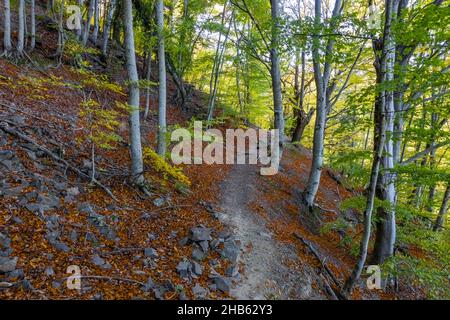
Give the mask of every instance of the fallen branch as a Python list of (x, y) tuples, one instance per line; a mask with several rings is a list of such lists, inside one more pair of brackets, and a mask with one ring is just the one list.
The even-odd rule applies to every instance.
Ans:
[(126, 282), (134, 284), (137, 284), (141, 286), (145, 286), (145, 283), (132, 279), (119, 277), (99, 276), (89, 276), (81, 275), (83, 276), (78, 276), (68, 277), (61, 279), (61, 281), (65, 281), (69, 279), (73, 280), (76, 279), (93, 279), (98, 280), (117, 281)]
[[(49, 156), (53, 159), (63, 164), (74, 172), (80, 176), (90, 179), (89, 175), (84, 173), (74, 166), (65, 160), (61, 158), (45, 147), (40, 145), (32, 139), (26, 135), (10, 128), (9, 126), (0, 124), (0, 129), (6, 132), (27, 142), (33, 144), (37, 148)], [(117, 199), (109, 189), (105, 186), (95, 179), (91, 182), (103, 189), (113, 200), (117, 201)]]
[[(316, 249), (305, 239), (296, 233), (293, 233), (294, 237), (295, 237), (301, 241), (304, 245), (308, 247), (308, 248), (322, 265), (323, 270), (325, 270), (327, 275), (331, 278), (336, 286), (336, 287), (340, 288), (340, 286), (341, 286), (339, 282), (332, 272), (320, 256), (320, 255)], [(337, 292), (330, 286), (328, 285), (330, 290), (332, 290), (334, 296), (342, 300), (346, 298), (340, 294), (339, 291)]]

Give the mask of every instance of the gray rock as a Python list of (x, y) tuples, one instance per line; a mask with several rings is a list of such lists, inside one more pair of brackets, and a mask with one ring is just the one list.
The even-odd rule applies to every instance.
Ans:
[(202, 261), (204, 259), (205, 255), (205, 253), (200, 250), (196, 248), (195, 247), (192, 251), (192, 258), (198, 261)]
[(209, 246), (208, 241), (201, 241), (198, 243), (201, 248), (203, 252), (207, 253), (209, 250)]
[(153, 233), (148, 233), (147, 236), (149, 241), (154, 241), (156, 239), (156, 235)]
[(59, 241), (53, 241), (55, 242), (50, 242), (56, 249), (62, 251), (66, 253), (70, 251), (70, 247), (64, 243)]
[(198, 276), (202, 275), (203, 271), (203, 267), (198, 263), (194, 261), (192, 261), (191, 264), (191, 269), (194, 275)]
[(204, 288), (197, 283), (192, 289), (193, 294), (196, 299), (202, 299), (202, 300), (207, 298), (209, 294), (208, 290)]
[(0, 257), (0, 272), (3, 273), (10, 272), (16, 269), (16, 267), (18, 259), (17, 257), (10, 258), (6, 257)]
[(154, 200), (153, 199), (153, 203), (156, 207), (160, 207), (164, 205), (165, 201), (165, 199), (160, 197), (161, 198), (158, 198)]
[(230, 279), (223, 277), (218, 277), (214, 278), (214, 283), (217, 287), (217, 289), (225, 293), (229, 293), (231, 289), (231, 286), (232, 284)]
[(149, 257), (154, 259), (159, 257), (159, 255), (155, 249), (153, 248), (146, 248), (145, 247), (144, 252), (145, 257)]
[(79, 195), (80, 193), (79, 188), (77, 187), (71, 187), (73, 188), (68, 188), (66, 191), (67, 196), (70, 196), (75, 197)]
[(189, 244), (190, 240), (188, 237), (185, 237), (181, 239), (178, 243), (180, 246), (184, 246), (188, 244)]
[(212, 250), (214, 250), (219, 246), (220, 242), (220, 240), (216, 239), (212, 240), (209, 244), (209, 246), (210, 246)]
[(240, 245), (235, 241), (227, 241), (224, 243), (224, 247), (221, 253), (222, 257), (227, 259), (233, 263), (236, 263), (238, 259), (240, 252)]
[(188, 277), (188, 273), (190, 265), (188, 261), (182, 261), (177, 265), (176, 269), (178, 273), (182, 278), (186, 278)]
[(212, 240), (211, 233), (211, 229), (203, 227), (195, 227), (190, 230), (190, 239), (195, 242), (200, 241), (208, 241)]
[(45, 275), (48, 277), (53, 276), (55, 274), (54, 270), (51, 266), (47, 266), (49, 267), (46, 267), (45, 271)]
[(149, 277), (146, 282), (144, 286), (143, 285), (142, 289), (144, 292), (148, 292), (154, 289), (155, 286), (152, 278), (150, 277)]
[(165, 289), (169, 292), (175, 292), (176, 290), (175, 286), (172, 282), (171, 280), (166, 280), (163, 285)]
[(111, 267), (112, 266), (108, 263), (102, 258), (97, 254), (94, 254), (92, 257), (92, 263), (104, 269), (110, 269)]
[(76, 231), (74, 230), (73, 229), (70, 233), (70, 238), (72, 242), (76, 243), (78, 239), (78, 235)]
[(23, 269), (17, 269), (12, 271), (7, 274), (8, 278), (9, 279), (13, 280), (22, 279), (24, 278), (24, 273)]
[(238, 275), (239, 273), (239, 267), (236, 265), (231, 265), (226, 269), (225, 274), (228, 277), (234, 277)]

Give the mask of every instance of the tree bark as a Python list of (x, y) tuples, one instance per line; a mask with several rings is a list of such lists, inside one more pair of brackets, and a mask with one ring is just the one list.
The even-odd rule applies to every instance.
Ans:
[(89, 0), (89, 6), (86, 23), (85, 22), (84, 29), (82, 40), (83, 45), (86, 46), (89, 38), (90, 30), (91, 26), (91, 22), (94, 10), (95, 0)]
[(11, 38), (11, 15), (10, 4), (10, 0), (4, 0), (4, 38), (3, 36), (4, 51), (7, 55), (12, 49)]
[(31, 13), (30, 11), (31, 17), (31, 41), (30, 46), (31, 50), (34, 50), (36, 43), (36, 30), (35, 11), (35, 0), (31, 0)]
[(19, 0), (18, 15), (18, 36), (17, 47), (17, 51), (19, 55), (23, 55), (25, 36), (25, 0)]
[[(146, 79), (147, 81), (151, 81), (152, 66), (152, 58), (153, 48), (150, 48), (148, 52), (147, 61)], [(145, 112), (144, 110), (144, 119), (145, 121), (148, 117), (150, 106), (150, 87), (149, 85), (146, 89)]]
[(95, 0), (94, 5), (94, 28), (92, 36), (92, 40), (95, 46), (97, 43), (97, 41), (99, 29), (99, 11), (100, 13), (99, 6), (99, 1), (97, 0)]
[(136, 63), (133, 26), (132, 5), (131, 0), (123, 0), (123, 18), (125, 29), (125, 45), (128, 77), (130, 82), (129, 87), (129, 104), (132, 109), (129, 116), (130, 128), (130, 136), (131, 168), (132, 182), (141, 187), (144, 183), (143, 168), (142, 148), (141, 141), (139, 104), (139, 81)]
[(157, 150), (159, 155), (165, 157), (166, 149), (166, 101), (167, 97), (166, 78), (165, 44), (164, 37), (164, 7), (163, 0), (157, 0), (156, 5), (156, 10), (158, 41), (158, 57), (159, 79), (158, 104), (158, 146)]
[(111, 27), (111, 25), (116, 5), (116, 0), (111, 0), (109, 5), (108, 12), (103, 32), (102, 51), (103, 55), (107, 55), (108, 45), (109, 35)]
[(278, 46), (280, 45), (279, 41), (280, 23), (279, 25), (280, 15), (280, 5), (278, 0), (271, 0), (272, 35), (270, 52), (271, 66), (271, 73), (273, 97), (274, 111), (274, 128), (279, 130), (279, 144), (282, 149), (284, 142), (284, 135), (285, 123), (283, 106), (283, 102), (281, 80), (281, 73), (280, 60)]
[(450, 198), (450, 181), (447, 185), (442, 204), (439, 211), (433, 230), (438, 231), (444, 228), (445, 224), (445, 218), (448, 211), (448, 207)]
[[(393, 139), (395, 112), (394, 105), (394, 93), (392, 88), (382, 90), (377, 99), (376, 108), (376, 134), (376, 142), (379, 143), (379, 137), (384, 134), (388, 136), (384, 145), (384, 152), (381, 161), (382, 168), (378, 179), (377, 188), (377, 197), (389, 204), (389, 208), (384, 207), (379, 207), (377, 211), (378, 219), (376, 236), (374, 250), (371, 263), (379, 265), (383, 263), (387, 258), (393, 255), (396, 236), (395, 209), (396, 197), (394, 165), (394, 143)], [(395, 51), (395, 45), (392, 34), (391, 26), (393, 18), (396, 16), (399, 0), (386, 0), (385, 23), (379, 68), (376, 68), (377, 72), (377, 80), (379, 84), (384, 84), (393, 80), (394, 73)], [(379, 123), (381, 121), (379, 115), (384, 112), (386, 116), (386, 124), (384, 133)]]

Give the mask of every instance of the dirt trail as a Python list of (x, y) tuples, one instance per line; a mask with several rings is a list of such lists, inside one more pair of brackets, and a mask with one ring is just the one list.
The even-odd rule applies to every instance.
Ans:
[(286, 262), (291, 261), (299, 261), (295, 247), (283, 244), (274, 239), (263, 218), (248, 207), (254, 200), (259, 183), (260, 176), (258, 167), (250, 165), (234, 165), (226, 180), (221, 185), (221, 221), (232, 229), (236, 238), (241, 240), (242, 248), (240, 262), (243, 267), (242, 278), (231, 291), (232, 296), (238, 299), (321, 299), (325, 297), (320, 293), (314, 292), (312, 285), (315, 275), (307, 265), (299, 270), (287, 267)]

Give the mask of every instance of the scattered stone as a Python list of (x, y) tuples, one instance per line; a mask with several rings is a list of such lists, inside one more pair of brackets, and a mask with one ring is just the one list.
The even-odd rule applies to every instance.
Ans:
[(70, 233), (70, 238), (72, 242), (76, 243), (78, 239), (78, 235), (76, 231), (74, 230), (73, 229)]
[(239, 267), (236, 265), (231, 265), (226, 269), (225, 274), (228, 277), (236, 277), (239, 273)]
[(227, 259), (233, 263), (236, 263), (238, 259), (240, 252), (240, 245), (235, 241), (227, 241), (224, 243), (224, 247), (221, 253), (222, 257)]
[(220, 240), (216, 239), (212, 240), (209, 244), (209, 246), (210, 246), (212, 250), (214, 250), (219, 246), (220, 242)]
[(204, 259), (205, 255), (205, 253), (200, 250), (196, 248), (195, 247), (192, 251), (192, 258), (198, 261), (202, 261)]
[(188, 237), (185, 237), (183, 238), (178, 242), (180, 246), (184, 246), (189, 244), (190, 240)]
[(176, 269), (179, 274), (182, 278), (188, 278), (188, 273), (190, 265), (188, 261), (182, 261), (177, 265)]
[(165, 202), (165, 199), (160, 197), (161, 198), (158, 198), (154, 200), (153, 199), (153, 203), (157, 208), (158, 206), (158, 208), (163, 206)]
[(24, 273), (23, 269), (17, 269), (12, 271), (7, 274), (8, 278), (8, 279), (12, 280), (23, 279), (24, 277)]
[(59, 281), (52, 281), (52, 287), (55, 289), (60, 289), (61, 287), (61, 282)]
[(142, 290), (145, 292), (148, 292), (152, 290), (155, 286), (152, 278), (150, 276), (147, 280), (147, 281), (143, 287), (142, 286)]
[(193, 288), (192, 291), (196, 299), (200, 299), (202, 300), (207, 298), (209, 294), (208, 290), (204, 288), (197, 283)]
[(49, 267), (46, 267), (45, 271), (45, 275), (48, 277), (53, 276), (55, 273), (52, 267), (51, 266), (47, 266)]
[(153, 241), (156, 240), (156, 235), (153, 233), (148, 233), (147, 236), (149, 241)]
[(108, 263), (102, 258), (97, 254), (94, 254), (92, 258), (92, 263), (104, 269), (110, 269), (111, 267), (112, 266)]
[(6, 257), (0, 257), (0, 271), (1, 273), (5, 273), (13, 271), (17, 268), (16, 267), (18, 259), (17, 257), (10, 258)]
[(204, 253), (207, 253), (209, 250), (209, 246), (208, 241), (201, 241), (198, 243)]
[(211, 229), (203, 227), (195, 227), (190, 230), (190, 238), (191, 240), (196, 242), (199, 241), (208, 241), (212, 240), (211, 233)]
[(198, 276), (202, 275), (203, 271), (203, 267), (198, 263), (194, 261), (192, 261), (191, 264), (191, 269), (193, 273), (197, 276)]
[(75, 197), (79, 195), (80, 193), (79, 188), (77, 187), (71, 187), (73, 188), (69, 188), (66, 190), (66, 194), (69, 196)]
[(149, 257), (154, 259), (159, 257), (159, 255), (155, 249), (153, 248), (146, 248), (145, 247), (144, 252), (145, 257)]
[(172, 282), (171, 280), (166, 280), (163, 285), (165, 289), (169, 292), (175, 292), (176, 290), (175, 286)]
[(55, 242), (50, 242), (56, 249), (62, 251), (66, 253), (70, 251), (70, 247), (64, 243), (59, 241), (53, 241)]
[(222, 277), (215, 277), (214, 280), (214, 284), (216, 285), (217, 289), (225, 293), (229, 293), (231, 289), (231, 283), (230, 279)]
[(87, 232), (85, 237), (87, 241), (89, 241), (93, 243), (98, 243), (98, 241), (94, 233), (90, 232)]

